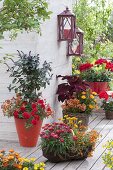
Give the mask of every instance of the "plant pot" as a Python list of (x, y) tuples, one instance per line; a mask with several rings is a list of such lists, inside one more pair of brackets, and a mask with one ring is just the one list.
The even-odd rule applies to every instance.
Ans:
[(113, 111), (105, 111), (106, 120), (107, 119), (111, 119), (109, 120), (113, 119)]
[(56, 154), (53, 152), (47, 152), (47, 149), (46, 148), (42, 148), (43, 156), (49, 160), (51, 162), (56, 163), (65, 161), (76, 160), (83, 160), (87, 158), (89, 153), (90, 151), (91, 153), (92, 147), (91, 146), (86, 148), (81, 152), (84, 154), (81, 155), (80, 153), (72, 151), (66, 151), (68, 152), (64, 155), (65, 154)]
[(26, 128), (25, 125), (26, 119), (21, 119), (15, 118), (15, 120), (16, 128), (19, 140), (20, 145), (24, 147), (35, 147), (37, 143), (41, 128), (42, 124), (42, 120), (40, 118), (37, 124), (32, 126), (33, 127)]
[[(81, 125), (85, 126), (86, 128), (88, 126), (89, 120), (89, 114), (83, 113), (75, 113), (77, 114), (71, 113), (72, 114), (65, 113), (70, 117), (74, 117), (78, 118), (78, 121), (82, 121)], [(64, 113), (63, 116), (65, 115)]]
[(105, 91), (108, 90), (108, 82), (87, 82), (90, 87), (92, 90), (93, 91), (97, 93), (98, 95), (101, 91)]

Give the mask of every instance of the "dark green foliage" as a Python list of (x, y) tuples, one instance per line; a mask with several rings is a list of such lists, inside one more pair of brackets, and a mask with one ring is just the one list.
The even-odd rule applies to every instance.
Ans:
[[(30, 51), (28, 55), (18, 51), (18, 56), (19, 56), (17, 61), (13, 61), (12, 59), (13, 65), (14, 66), (10, 67), (8, 65), (8, 70), (6, 70), (10, 73), (10, 77), (12, 77), (13, 78), (12, 83), (8, 86), (9, 91), (14, 90), (16, 94), (17, 93), (21, 93), (21, 94), (25, 100), (33, 100), (37, 98), (37, 97), (42, 94), (39, 92), (42, 87), (45, 88), (47, 83), (49, 86), (50, 81), (52, 77), (51, 71), (52, 71), (50, 64), (52, 64), (49, 62), (48, 64), (45, 60), (44, 63), (43, 62), (42, 67), (40, 67), (40, 63), (39, 54), (35, 55), (32, 55)], [(6, 62), (5, 64), (7, 64)]]

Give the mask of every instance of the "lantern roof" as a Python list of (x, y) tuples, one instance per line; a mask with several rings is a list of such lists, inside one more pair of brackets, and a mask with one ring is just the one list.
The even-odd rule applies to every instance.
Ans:
[(66, 10), (65, 10), (57, 16), (74, 16), (74, 17), (76, 16), (72, 13), (70, 11), (68, 7), (66, 7)]
[(84, 31), (82, 30), (78, 27), (76, 27), (76, 33), (79, 33), (84, 34)]

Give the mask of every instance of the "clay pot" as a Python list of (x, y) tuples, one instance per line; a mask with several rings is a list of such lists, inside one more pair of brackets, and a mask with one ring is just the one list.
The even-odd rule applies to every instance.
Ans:
[(35, 147), (37, 143), (41, 128), (42, 124), (42, 120), (40, 119), (39, 119), (37, 124), (32, 126), (33, 127), (26, 128), (25, 125), (26, 119), (22, 119), (14, 118), (15, 120), (16, 127), (19, 140), (20, 145), (26, 147)]
[(87, 82), (90, 87), (92, 90), (93, 91), (97, 93), (98, 95), (101, 91), (105, 91), (108, 90), (108, 82)]

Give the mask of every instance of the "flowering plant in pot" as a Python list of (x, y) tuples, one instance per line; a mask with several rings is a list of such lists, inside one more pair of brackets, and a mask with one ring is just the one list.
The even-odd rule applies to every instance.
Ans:
[(82, 124), (85, 124), (83, 125), (88, 126), (89, 116), (92, 113), (93, 109), (97, 108), (96, 95), (98, 95), (94, 92), (93, 92), (89, 89), (84, 92), (82, 92), (78, 93), (76, 97), (72, 96), (74, 97), (68, 100), (65, 100), (63, 104), (62, 103), (63, 115), (64, 115), (68, 114), (70, 117), (75, 116), (80, 120), (82, 120)]
[(113, 76), (113, 63), (105, 59), (101, 59), (103, 58), (96, 60), (97, 61), (83, 63), (79, 65), (79, 69), (80, 73), (79, 76), (84, 80), (87, 82), (89, 82), (89, 84), (92, 90), (98, 93), (103, 90), (107, 90), (108, 86), (108, 83), (107, 82), (111, 81), (111, 79)]
[(45, 165), (44, 162), (41, 162), (36, 164), (35, 161), (37, 159), (33, 158), (29, 158), (29, 159), (21, 157), (19, 153), (16, 152), (12, 149), (11, 148), (8, 152), (4, 150), (0, 150), (0, 169), (3, 170), (26, 170), (30, 169), (33, 170), (31, 169), (39, 170), (43, 170), (45, 169)]
[(92, 151), (93, 151), (98, 137), (98, 133), (96, 131), (84, 132), (80, 130), (80, 128), (77, 123), (77, 119), (74, 117), (71, 118), (67, 116), (66, 120), (68, 120), (66, 125), (64, 122), (55, 122), (50, 124), (46, 124), (43, 128), (43, 130), (40, 135), (41, 137), (42, 142), (41, 143), (43, 154), (49, 161), (54, 162), (58, 162), (70, 160), (77, 160), (84, 159), (88, 157), (88, 155), (91, 156)]
[(102, 102), (101, 108), (103, 108), (105, 112), (106, 118), (109, 119), (113, 119), (113, 93), (110, 93), (106, 91), (102, 91), (99, 95), (99, 98), (102, 99), (103, 99)]
[[(44, 62), (41, 68), (40, 63), (39, 55), (31, 55), (30, 51), (28, 55), (18, 51), (18, 61), (14, 61), (11, 57), (11, 60), (13, 64), (14, 65), (10, 67), (6, 61), (5, 62), (5, 63), (8, 67), (8, 71), (13, 79), (11, 84), (10, 84), (8, 88), (10, 91), (14, 90), (16, 94), (20, 94), (10, 100), (6, 100), (3, 104), (2, 107), (4, 114), (8, 116), (8, 117), (13, 116), (14, 116), (17, 130), (19, 138), (20, 144), (23, 146), (34, 146), (36, 145), (39, 134), (41, 127), (43, 118), (47, 117), (50, 114), (52, 114), (52, 111), (50, 107), (45, 101), (40, 99), (41, 94), (40, 90), (43, 86), (45, 88), (47, 83), (48, 85), (52, 77), (50, 64), (45, 61)], [(24, 126), (28, 127), (30, 128), (24, 128), (26, 127)], [(34, 141), (33, 143), (33, 139), (34, 137)]]

